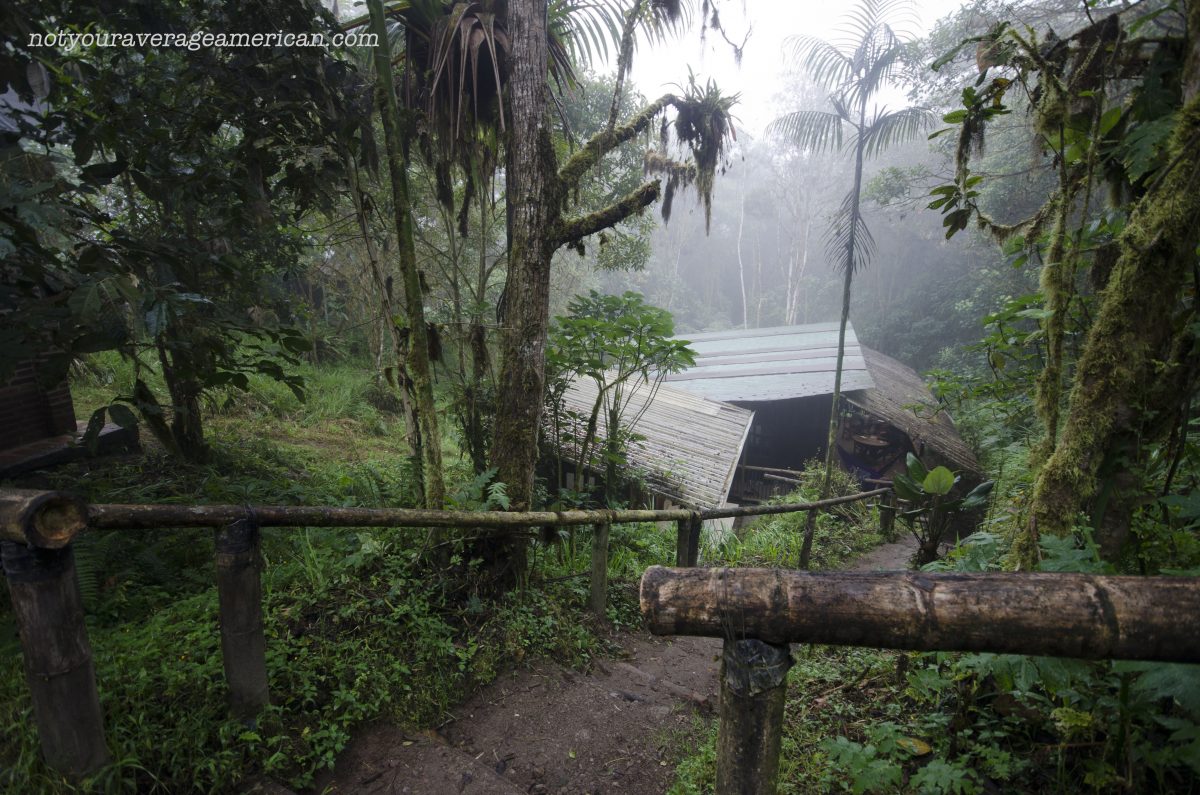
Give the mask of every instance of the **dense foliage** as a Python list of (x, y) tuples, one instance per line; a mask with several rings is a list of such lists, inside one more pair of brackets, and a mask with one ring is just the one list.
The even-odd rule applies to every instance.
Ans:
[[(1195, 576), (1200, 570), (1197, 292), (1200, 288), (1200, 2), (975, 1), (912, 42), (884, 21), (898, 4), (867, 0), (854, 13), (858, 38), (844, 49), (801, 38), (792, 88), (772, 112), (786, 136), (755, 140), (737, 127), (735, 97), (694, 73), (648, 102), (627, 81), (636, 43), (658, 42), (693, 20), (723, 34), (715, 3), (553, 1), (544, 15), (533, 1), (380, 3), (353, 20), (300, 0), (9, 3), (0, 12), (0, 77), (8, 87), (0, 136), (0, 378), (34, 358), (46, 383), (69, 377), (80, 421), (141, 427), (143, 451), (27, 475), (0, 485), (74, 489), (93, 501), (447, 507), (465, 510), (616, 504), (641, 401), (629, 398), (694, 360), (676, 333), (851, 319), (861, 341), (926, 372), (993, 483), (963, 495), (952, 471), (911, 460), (896, 480), (899, 521), (885, 532), (875, 509), (859, 504), (822, 514), (809, 529), (800, 514), (705, 533), (702, 560), (732, 566), (789, 566), (840, 567), (877, 544), (917, 535), (916, 564), (933, 571), (1045, 571)], [(608, 626), (583, 613), (589, 530), (542, 538), (293, 529), (265, 532), (265, 606), (272, 705), (250, 726), (226, 716), (208, 532), (84, 533), (74, 547), (114, 762), (77, 788), (92, 791), (226, 792), (270, 778), (309, 787), (363, 724), (380, 718), (425, 727), (504, 668), (541, 654), (581, 669), (609, 650), (609, 632), (638, 626), (633, 580), (674, 555), (674, 528), (614, 526), (610, 540)], [(803, 648), (791, 676), (781, 787), (784, 792), (1191, 791), (1200, 776), (1200, 679), (1190, 666)], [(387, 44), (371, 48), (32, 47), (30, 36), (58, 31), (368, 30), (372, 23)], [(23, 793), (70, 789), (40, 758), (8, 603), (0, 631), (0, 786)], [(594, 382), (595, 406), (572, 418), (581, 446), (572, 493), (548, 466), (535, 478), (539, 430), (561, 423), (554, 404), (570, 377)], [(708, 792), (713, 782), (711, 727), (702, 721), (680, 744), (677, 792)], [(854, 479), (810, 461), (789, 501), (858, 491)], [(914, 110), (875, 113), (867, 100), (890, 78), (906, 84)], [(956, 512), (980, 511), (980, 529), (943, 556)], [(930, 107), (946, 125), (918, 141)], [(586, 462), (605, 488), (582, 495)], [(617, 55), (616, 76), (599, 73), (602, 52)], [(848, 141), (854, 158), (831, 156)]]

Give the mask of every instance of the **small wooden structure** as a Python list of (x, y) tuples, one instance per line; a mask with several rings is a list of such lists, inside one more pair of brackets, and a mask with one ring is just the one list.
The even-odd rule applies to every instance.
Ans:
[[(805, 325), (684, 335), (697, 355), (693, 368), (667, 376), (668, 385), (708, 399), (726, 401), (753, 411), (754, 419), (729, 496), (738, 503), (762, 501), (791, 486), (786, 479), (809, 460), (824, 458), (837, 362), (837, 323)], [(841, 437), (837, 440), (842, 465), (864, 479), (888, 477), (911, 451), (933, 463), (944, 463), (977, 483), (980, 468), (972, 452), (958, 435), (953, 423), (915, 371), (890, 357), (860, 345), (851, 326), (847, 327), (843, 364)]]
[[(709, 399), (663, 384), (654, 390), (646, 383), (628, 384), (624, 417), (637, 419), (628, 429), (637, 434), (626, 454), (628, 469), (624, 474), (642, 482), (647, 500), (657, 507), (677, 505), (695, 509), (715, 508), (725, 504), (754, 414), (745, 408)], [(571, 383), (562, 396), (562, 416), (547, 418), (546, 437), (564, 461), (574, 463), (580, 458), (580, 440), (598, 395), (594, 380), (580, 377)], [(599, 461), (605, 441), (605, 423), (602, 415), (597, 425), (597, 440), (588, 457), (589, 470), (602, 472), (604, 467)], [(564, 485), (577, 488), (571, 476)]]
[(65, 379), (49, 377), (44, 373), (45, 364), (34, 360), (28, 360), (19, 364), (9, 379), (0, 385), (0, 473), (14, 470), (19, 462), (29, 457), (41, 446), (72, 440), (77, 427), (71, 396)]
[[(88, 450), (78, 444), (86, 425), (76, 421), (73, 403), (65, 373), (52, 368), (53, 357), (29, 359), (20, 363), (8, 380), (0, 384), (0, 478), (16, 476), (33, 470), (61, 464), (84, 457)], [(101, 429), (98, 440), (98, 451), (107, 452), (137, 448), (137, 433), (135, 428), (126, 429), (110, 422)]]

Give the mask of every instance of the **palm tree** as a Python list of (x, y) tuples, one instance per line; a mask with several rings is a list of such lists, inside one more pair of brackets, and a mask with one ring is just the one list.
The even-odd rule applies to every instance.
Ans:
[[(837, 213), (826, 239), (829, 255), (845, 273), (834, 386), (821, 497), (828, 497), (835, 457), (846, 332), (854, 272), (869, 263), (875, 247), (861, 210), (863, 162), (897, 142), (914, 137), (928, 127), (934, 117), (928, 109), (918, 107), (890, 110), (871, 101), (889, 83), (901, 61), (905, 45), (889, 19), (911, 17), (909, 0), (864, 0), (844, 18), (842, 41), (832, 43), (805, 34), (787, 40), (793, 56), (827, 94), (833, 111), (801, 110), (783, 116), (770, 123), (768, 133), (788, 140), (804, 150), (854, 152), (854, 182)], [(816, 513), (810, 511), (801, 553), (800, 568), (808, 568)]]

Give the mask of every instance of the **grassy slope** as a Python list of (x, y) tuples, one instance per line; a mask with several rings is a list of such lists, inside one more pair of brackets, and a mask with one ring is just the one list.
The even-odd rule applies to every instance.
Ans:
[[(210, 539), (205, 531), (86, 534), (75, 546), (113, 763), (83, 788), (103, 791), (226, 792), (263, 774), (303, 787), (317, 769), (331, 764), (357, 724), (382, 716), (417, 725), (432, 725), (464, 694), (529, 655), (547, 655), (582, 666), (605, 647), (582, 610), (587, 581), (557, 576), (586, 568), (586, 543), (561, 554), (540, 554), (542, 585), (493, 604), (446, 585), (416, 565), (421, 539), (415, 531), (274, 530), (264, 531), (266, 630), (273, 705), (254, 726), (243, 726), (225, 717)], [(308, 373), (311, 398), (304, 404), (270, 381), (254, 380), (250, 392), (217, 397), (206, 429), (214, 448), (211, 464), (188, 467), (168, 459), (150, 439), (141, 455), (65, 468), (28, 479), (26, 485), (72, 488), (99, 502), (256, 502), (364, 505), (411, 505), (412, 491), (400, 427), (364, 371), (344, 367)], [(0, 604), (0, 790), (32, 793), (65, 791), (66, 785), (41, 764), (11, 614)], [(614, 531), (612, 620), (633, 624), (637, 614), (628, 580), (640, 573), (643, 556), (664, 562), (672, 549), (672, 535), (649, 527)], [(74, 389), (81, 417), (119, 391), (130, 374), (101, 358)], [(452, 460), (462, 505), (474, 502), (466, 464)]]

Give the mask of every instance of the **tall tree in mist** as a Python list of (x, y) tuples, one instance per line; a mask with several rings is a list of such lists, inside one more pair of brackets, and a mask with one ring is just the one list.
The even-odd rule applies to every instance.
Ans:
[[(542, 421), (546, 350), (550, 309), (550, 271), (553, 255), (562, 246), (580, 248), (585, 237), (609, 228), (657, 201), (665, 192), (659, 179), (650, 180), (599, 210), (572, 216), (572, 197), (584, 176), (608, 155), (636, 138), (672, 107), (677, 114), (672, 128), (681, 147), (689, 151), (691, 163), (679, 163), (660, 153), (646, 168), (667, 174), (666, 201), (677, 186), (692, 184), (709, 207), (714, 175), (733, 133), (730, 109), (737, 98), (724, 96), (710, 80), (705, 86), (691, 80), (682, 95), (666, 94), (645, 106), (624, 124), (610, 125), (589, 140), (560, 166), (554, 145), (549, 111), (547, 15), (547, 0), (511, 0), (507, 5), (507, 26), (510, 42), (507, 83), (511, 122), (507, 132), (505, 181), (508, 213), (508, 271), (502, 308), (501, 364), (491, 457), (499, 480), (507, 484), (511, 507), (526, 511), (533, 505), (537, 442)], [(480, 552), (501, 587), (511, 587), (525, 574), (525, 538), (512, 535), (490, 539)], [(651, 1), (649, 8), (674, 18), (682, 12), (680, 3)], [(634, 28), (626, 24), (621, 37), (627, 42)]]
[[(879, 92), (886, 87), (902, 61), (904, 44), (891, 22), (911, 20), (911, 4), (906, 0), (864, 0), (846, 16), (841, 30), (845, 35), (834, 44), (805, 34), (789, 39), (792, 55), (818, 85), (827, 91), (832, 111), (800, 110), (775, 119), (767, 130), (803, 149), (818, 151), (834, 150), (854, 153), (854, 176), (852, 185), (836, 215), (826, 240), (831, 257), (843, 271), (844, 280), (834, 387), (821, 497), (828, 495), (835, 458), (846, 331), (854, 272), (869, 263), (875, 247), (861, 210), (864, 161), (897, 142), (912, 138), (928, 127), (934, 117), (926, 108), (914, 107), (891, 111), (872, 102)], [(801, 553), (800, 567), (807, 569), (816, 515), (810, 512)]]

